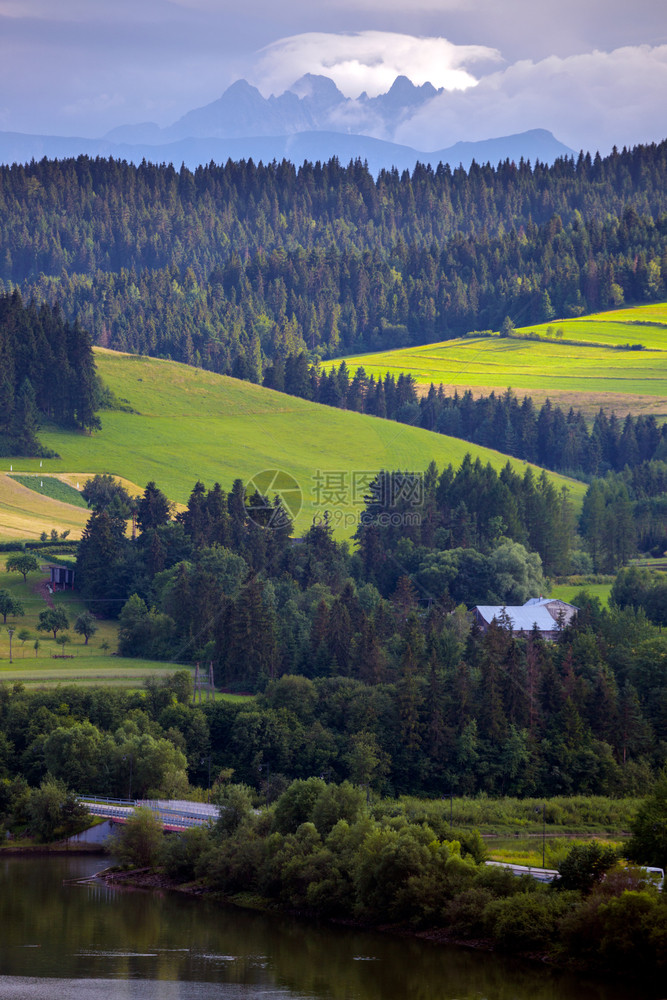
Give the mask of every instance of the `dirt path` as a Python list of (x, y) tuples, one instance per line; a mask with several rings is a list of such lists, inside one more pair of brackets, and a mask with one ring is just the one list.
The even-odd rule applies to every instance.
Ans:
[[(43, 579), (33, 584), (32, 590), (35, 595), (43, 599), (49, 608), (53, 608), (55, 607), (49, 587), (49, 583), (47, 579)], [(39, 568), (43, 571), (46, 571), (46, 567), (42, 566)]]

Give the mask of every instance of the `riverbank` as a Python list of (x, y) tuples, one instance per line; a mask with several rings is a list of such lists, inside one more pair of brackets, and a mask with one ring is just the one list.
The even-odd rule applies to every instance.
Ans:
[(0, 845), (0, 856), (35, 856), (58, 855), (95, 855), (104, 856), (107, 852), (102, 845), (93, 843), (84, 843), (72, 844), (65, 842), (50, 844), (23, 843), (15, 844), (8, 842)]
[(360, 1000), (402, 1000), (406, 998), (511, 997), (515, 1000), (655, 1000), (663, 994), (613, 982), (607, 984), (561, 968), (421, 939), (412, 934), (368, 933), (355, 926), (320, 920), (293, 919), (284, 912), (261, 912), (253, 906), (226, 906), (208, 897), (156, 889), (115, 887), (93, 876), (112, 861), (73, 856), (7, 859), (0, 865), (0, 918), (4, 927), (0, 961), (0, 996), (37, 1000), (53, 995), (91, 1000), (127, 1000), (128, 996), (166, 1000), (214, 1000), (222, 996), (262, 996), (263, 1000), (321, 1000), (323, 993)]
[(540, 964), (556, 970), (585, 975), (594, 982), (609, 983), (619, 978), (629, 983), (641, 983), (643, 989), (660, 988), (663, 963), (651, 966), (645, 961), (643, 965), (630, 964), (628, 968), (623, 969), (604, 967), (579, 955), (569, 954), (560, 941), (550, 947), (530, 948), (506, 947), (495, 937), (483, 934), (467, 936), (461, 934), (461, 926), (449, 926), (416, 927), (406, 922), (380, 922), (338, 917), (326, 917), (314, 910), (302, 909), (278, 905), (275, 901), (250, 893), (241, 892), (231, 895), (213, 890), (200, 881), (180, 882), (161, 869), (149, 868), (124, 870), (109, 868), (99, 872), (95, 877), (116, 888), (152, 892), (171, 892), (216, 903), (222, 906), (263, 913), (269, 916), (283, 915), (298, 920), (305, 920), (310, 924), (345, 928), (367, 933), (376, 933), (427, 942), (432, 944), (512, 957), (532, 964)]

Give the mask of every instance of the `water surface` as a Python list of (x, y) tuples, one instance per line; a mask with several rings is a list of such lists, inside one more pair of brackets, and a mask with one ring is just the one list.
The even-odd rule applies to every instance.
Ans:
[(561, 973), (553, 969), (465, 949), (258, 914), (176, 894), (117, 888), (77, 882), (105, 866), (105, 859), (74, 857), (57, 858), (5, 858), (0, 861), (0, 1000), (276, 1000), (642, 1000), (642, 993)]

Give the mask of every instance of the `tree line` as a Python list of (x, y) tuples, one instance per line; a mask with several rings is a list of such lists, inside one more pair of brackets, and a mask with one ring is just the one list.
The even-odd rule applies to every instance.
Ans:
[(567, 413), (547, 399), (538, 409), (529, 395), (520, 400), (510, 389), (501, 394), (492, 393), (475, 398), (471, 390), (448, 395), (443, 385), (431, 385), (426, 395), (418, 395), (416, 382), (410, 374), (368, 376), (362, 366), (351, 372), (345, 360), (322, 371), (319, 365), (310, 363), (305, 353), (278, 357), (264, 369), (263, 386), (327, 405), (395, 420), (473, 442), (557, 471), (584, 478), (604, 476), (608, 471), (617, 472), (667, 457), (667, 426), (659, 427), (653, 415), (627, 416), (624, 420), (600, 410), (589, 429), (582, 412), (571, 408)]
[(375, 181), (363, 164), (255, 164), (251, 161), (189, 170), (88, 158), (1, 168), (0, 281), (41, 301), (60, 302), (67, 317), (79, 320), (103, 346), (166, 357), (261, 382), (264, 364), (278, 353), (305, 351), (324, 356), (446, 339), (477, 328), (498, 328), (508, 314), (515, 323), (539, 322), (619, 304), (665, 298), (667, 267), (665, 180), (665, 143), (601, 157), (558, 160), (553, 166), (508, 163), (459, 169), (416, 167), (412, 174), (385, 170)]
[[(255, 906), (397, 930), (426, 931), (440, 939), (469, 942), (509, 953), (523, 953), (576, 969), (619, 974), (657, 984), (664, 973), (664, 934), (667, 927), (667, 906), (650, 874), (636, 866), (638, 861), (665, 863), (665, 840), (658, 832), (646, 838), (643, 828), (654, 819), (664, 822), (667, 775), (663, 774), (657, 791), (641, 807), (633, 823), (633, 838), (620, 851), (597, 841), (573, 846), (559, 862), (556, 881), (546, 886), (527, 875), (519, 878), (501, 867), (485, 866), (485, 847), (477, 830), (462, 830), (448, 825), (444, 805), (408, 799), (367, 803), (362, 789), (348, 784), (332, 785), (320, 778), (294, 781), (272, 806), (259, 809), (249, 787), (232, 783), (218, 788), (219, 818), (212, 827), (164, 837), (157, 822), (146, 809), (134, 814), (118, 836), (114, 849), (124, 868), (150, 868), (175, 885), (196, 883), (199, 892), (216, 892), (231, 901), (253, 899)], [(141, 885), (141, 873), (129, 872), (127, 882)]]
[(0, 296), (0, 445), (3, 454), (40, 455), (45, 453), (37, 438), (40, 422), (49, 421), (64, 427), (90, 431), (101, 426), (95, 411), (100, 407), (104, 394), (101, 383), (96, 374), (91, 337), (76, 320), (69, 323), (58, 306), (38, 305), (33, 301), (24, 306), (19, 291)]

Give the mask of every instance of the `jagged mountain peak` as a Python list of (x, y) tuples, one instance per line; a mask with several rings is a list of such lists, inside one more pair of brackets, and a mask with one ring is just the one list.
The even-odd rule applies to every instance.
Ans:
[(332, 79), (323, 75), (309, 73), (302, 76), (288, 88), (288, 92), (294, 93), (301, 99), (315, 100), (319, 103), (335, 104), (345, 100), (344, 96)]
[(422, 100), (435, 96), (438, 92), (434, 86), (428, 81), (421, 85), (416, 85), (405, 75), (398, 75), (389, 90), (386, 94), (381, 96), (400, 98), (404, 100), (411, 100), (415, 99)]

